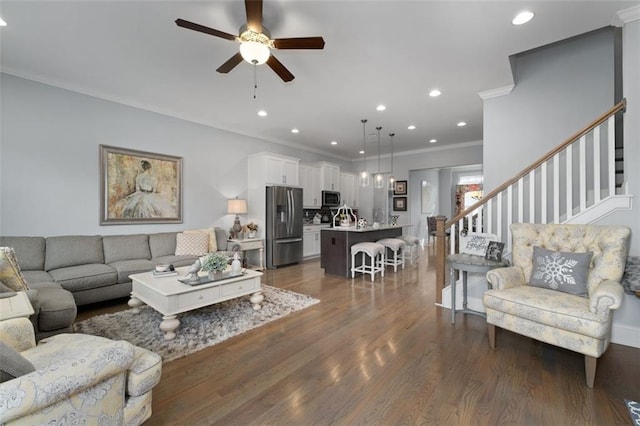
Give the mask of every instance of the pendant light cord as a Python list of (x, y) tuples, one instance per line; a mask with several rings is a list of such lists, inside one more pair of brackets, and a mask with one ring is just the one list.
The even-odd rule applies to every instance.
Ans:
[(366, 162), (367, 158), (366, 149), (366, 131), (365, 126), (366, 128), (367, 119), (362, 119), (361, 121), (363, 125), (363, 153), (364, 157), (363, 164), (363, 170), (367, 171), (366, 170)]
[(395, 135), (395, 133), (391, 133), (389, 134), (390, 138), (391, 156), (391, 175), (393, 178), (393, 142), (393, 138)]
[(376, 128), (378, 135), (378, 174), (380, 174), (380, 130), (383, 128), (379, 126), (380, 127), (376, 127)]

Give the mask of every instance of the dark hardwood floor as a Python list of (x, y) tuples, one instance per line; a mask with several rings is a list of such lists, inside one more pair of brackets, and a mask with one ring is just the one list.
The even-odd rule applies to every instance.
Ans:
[[(263, 283), (317, 297), (321, 303), (181, 359), (164, 364), (162, 380), (153, 390), (153, 415), (147, 425), (352, 425), (356, 424), (537, 425), (631, 425), (624, 403), (624, 399), (640, 400), (640, 350), (612, 343), (599, 361), (594, 389), (586, 388), (583, 356), (502, 330), (497, 332), (497, 350), (491, 350), (488, 345), (485, 320), (481, 317), (459, 314), (455, 325), (450, 325), (450, 311), (434, 306), (434, 273), (425, 250), (419, 263), (395, 274), (390, 268), (382, 281), (359, 278), (354, 280), (324, 275), (317, 260), (264, 273)], [(125, 302), (80, 311), (79, 319), (106, 312), (128, 308)]]

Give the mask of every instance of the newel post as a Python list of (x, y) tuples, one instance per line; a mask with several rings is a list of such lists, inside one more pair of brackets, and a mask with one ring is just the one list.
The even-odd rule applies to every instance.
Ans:
[(446, 216), (440, 215), (436, 217), (436, 233), (435, 237), (436, 251), (436, 303), (441, 304), (442, 302), (442, 291), (445, 285), (446, 254), (446, 235), (445, 228)]

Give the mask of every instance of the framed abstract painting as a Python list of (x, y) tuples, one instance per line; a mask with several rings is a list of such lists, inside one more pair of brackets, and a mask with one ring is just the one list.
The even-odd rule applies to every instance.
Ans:
[(158, 223), (182, 223), (182, 158), (173, 156), (102, 145), (100, 145), (100, 187), (101, 191), (100, 214), (100, 225), (108, 225)]

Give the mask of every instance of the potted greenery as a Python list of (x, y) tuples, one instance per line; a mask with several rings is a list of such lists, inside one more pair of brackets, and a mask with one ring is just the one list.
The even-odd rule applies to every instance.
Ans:
[(228, 257), (224, 253), (220, 253), (216, 252), (208, 255), (201, 261), (202, 270), (207, 271), (210, 279), (214, 279), (216, 276), (216, 274), (220, 274), (227, 268), (228, 264)]

